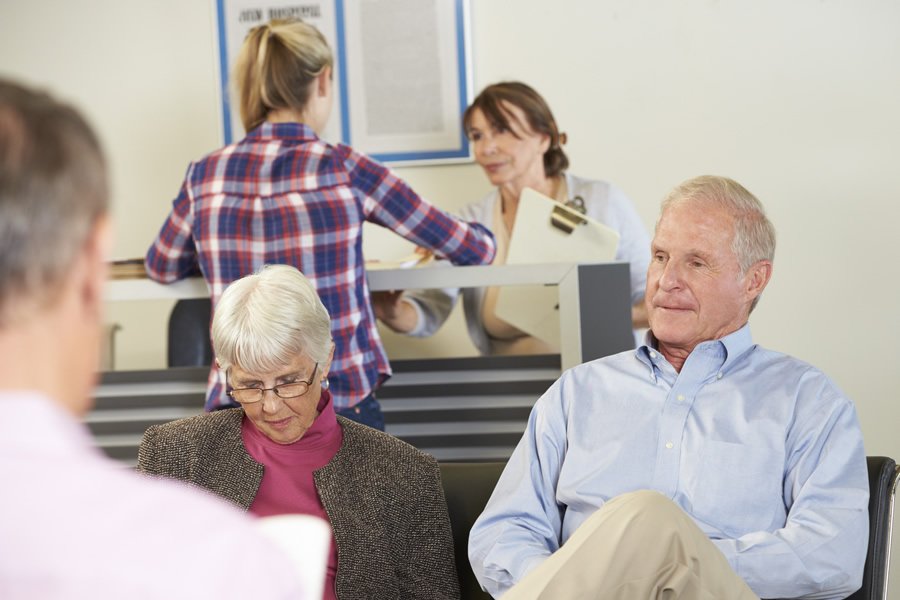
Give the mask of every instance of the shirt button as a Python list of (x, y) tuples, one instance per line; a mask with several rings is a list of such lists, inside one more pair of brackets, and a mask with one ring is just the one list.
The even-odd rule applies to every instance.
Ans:
[(683, 394), (679, 394), (677, 397), (677, 400), (681, 402), (682, 400), (683, 402), (685, 398)]
[(657, 355), (656, 354), (656, 353), (651, 351), (649, 354), (650, 357), (655, 359)]
[(722, 372), (718, 372), (717, 375), (717, 379), (721, 379), (723, 377), (723, 373)]
[(674, 446), (675, 445), (671, 442), (667, 442), (665, 445), (666, 448), (668, 449), (672, 449)]
[(354, 409), (354, 413), (356, 414), (360, 414), (361, 413), (361, 409), (359, 407), (355, 407)]

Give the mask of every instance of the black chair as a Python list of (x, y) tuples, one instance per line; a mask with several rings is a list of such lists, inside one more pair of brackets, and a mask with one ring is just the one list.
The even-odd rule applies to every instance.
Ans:
[(185, 367), (208, 366), (212, 364), (213, 356), (210, 339), (211, 301), (207, 298), (179, 299), (175, 304), (169, 317), (168, 326), (167, 361), (168, 367)]
[[(480, 600), (491, 598), (480, 587), (469, 564), (467, 553), (469, 532), (474, 522), (483, 510), (506, 463), (492, 462), (488, 463), (440, 463), (441, 472), (455, 546), (455, 556), (462, 600)], [(887, 600), (894, 501), (900, 470), (892, 458), (877, 456), (868, 456), (867, 463), (870, 491), (869, 507), (870, 523), (869, 541), (861, 588), (846, 600)]]
[(449, 514), (455, 549), (455, 559), (462, 600), (490, 600), (490, 595), (482, 591), (471, 568), (467, 555), (469, 533), (473, 524), (484, 508), (505, 465), (505, 462), (471, 463), (457, 463), (448, 462), (440, 464), (442, 481)]
[(868, 456), (867, 462), (870, 491), (869, 507), (870, 527), (868, 550), (864, 570), (862, 588), (847, 598), (849, 600), (886, 600), (889, 574), (893, 511), (895, 494), (898, 480), (898, 467), (893, 459), (880, 456)]

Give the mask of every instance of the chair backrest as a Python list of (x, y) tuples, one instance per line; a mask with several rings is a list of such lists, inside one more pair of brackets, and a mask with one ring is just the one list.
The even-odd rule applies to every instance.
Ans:
[(869, 508), (870, 528), (868, 549), (865, 563), (862, 587), (847, 600), (886, 600), (890, 557), (894, 499), (898, 478), (898, 467), (893, 459), (880, 456), (868, 456), (867, 462), (870, 490)]
[(505, 462), (465, 463), (440, 462), (442, 481), (450, 518), (455, 550), (455, 558), (462, 600), (489, 600), (490, 596), (481, 590), (469, 563), (467, 550), (468, 546), (469, 531), (477, 518), (483, 510), (505, 465)]
[(213, 363), (213, 355), (210, 338), (211, 301), (207, 298), (177, 300), (169, 317), (168, 328), (167, 361), (168, 367), (209, 366)]
[[(478, 600), (491, 598), (480, 587), (469, 564), (467, 553), (469, 531), (486, 504), (505, 465), (501, 462), (479, 463), (447, 463), (440, 464), (444, 490), (449, 512), (455, 547), (455, 556), (462, 600)], [(870, 491), (869, 507), (870, 523), (869, 540), (862, 585), (858, 591), (849, 596), (847, 600), (887, 600), (887, 592), (891, 545), (894, 499), (900, 471), (892, 458), (878, 456), (868, 456), (867, 463)]]

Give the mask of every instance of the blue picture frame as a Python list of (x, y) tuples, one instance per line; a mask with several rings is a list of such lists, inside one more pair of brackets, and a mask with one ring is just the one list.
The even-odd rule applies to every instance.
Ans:
[[(401, 151), (380, 151), (376, 148), (357, 147), (354, 143), (354, 124), (351, 118), (351, 99), (353, 92), (348, 74), (354, 69), (363, 67), (348, 62), (345, 0), (322, 0), (319, 5), (326, 5), (334, 11), (334, 39), (332, 43), (336, 57), (338, 76), (337, 118), (340, 125), (339, 141), (351, 146), (384, 163), (403, 164), (439, 164), (457, 162), (468, 162), (472, 160), (470, 144), (461, 123), (461, 117), (471, 98), (469, 31), (468, 23), (469, 13), (468, 0), (440, 0), (453, 2), (454, 22), (444, 26), (452, 26), (456, 47), (455, 74), (457, 78), (453, 103), (456, 108), (455, 139), (451, 147), (423, 149), (414, 147)], [(235, 142), (242, 131), (236, 131), (234, 109), (231, 102), (231, 61), (229, 56), (227, 4), (230, 0), (215, 0), (216, 32), (221, 128), (223, 141), (227, 145)], [(266, 8), (267, 2), (255, 2), (262, 16)], [(253, 4), (253, 0), (245, 0), (242, 5)]]

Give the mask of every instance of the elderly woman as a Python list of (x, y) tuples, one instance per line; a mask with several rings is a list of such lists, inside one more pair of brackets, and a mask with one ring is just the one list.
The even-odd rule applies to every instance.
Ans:
[[(497, 239), (497, 252), (493, 265), (504, 265), (522, 191), (531, 188), (559, 202), (581, 204), (588, 216), (609, 226), (621, 235), (615, 260), (631, 263), (631, 283), (632, 321), (635, 328), (646, 327), (647, 321), (643, 300), (650, 254), (649, 236), (632, 203), (622, 190), (609, 182), (578, 177), (568, 172), (568, 158), (562, 148), (565, 140), (547, 103), (532, 87), (520, 82), (502, 82), (487, 86), (464, 112), (463, 125), (473, 146), (476, 160), (495, 189), (484, 198), (464, 209), (462, 218), (485, 225), (492, 230)], [(499, 287), (462, 289), (463, 302), (470, 338), (482, 354), (532, 354), (558, 351), (554, 343), (532, 337), (500, 318), (495, 311)], [(374, 299), (377, 316), (393, 330), (415, 336), (430, 336), (444, 323), (457, 297), (458, 291), (432, 290), (401, 295), (377, 294)]]
[(148, 428), (141, 443), (137, 469), (147, 473), (190, 482), (221, 496), (258, 516), (297, 513), (316, 515), (330, 522), (333, 534), (324, 598), (404, 598), (438, 599), (459, 597), (450, 525), (436, 460), (388, 434), (336, 415), (328, 387), (328, 375), (334, 351), (329, 315), (309, 281), (292, 266), (267, 266), (258, 273), (233, 282), (221, 297), (212, 324), (212, 339), (218, 365), (226, 375), (230, 395), (240, 406)]

